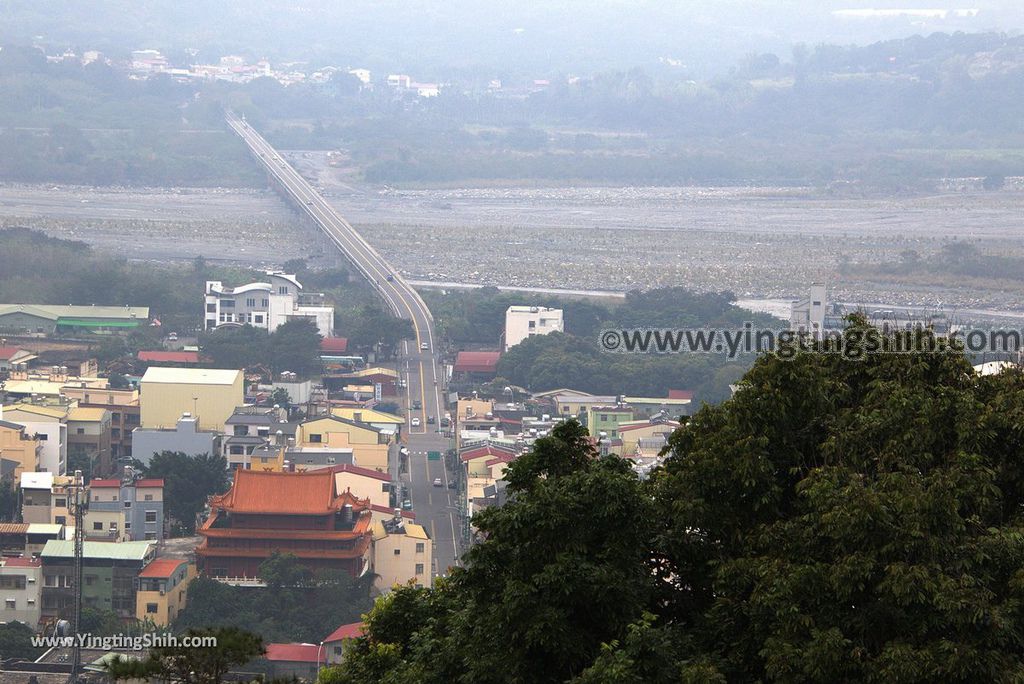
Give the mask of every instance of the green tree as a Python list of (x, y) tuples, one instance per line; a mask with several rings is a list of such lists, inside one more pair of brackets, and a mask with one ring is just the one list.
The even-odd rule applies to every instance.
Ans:
[(194, 532), (197, 516), (203, 509), (209, 496), (227, 491), (230, 482), (225, 456), (207, 454), (195, 455), (166, 451), (154, 455), (148, 465), (141, 466), (145, 477), (164, 479), (165, 510), (180, 531), (187, 534)]
[(402, 587), (379, 600), (368, 616), (368, 637), (356, 642), (337, 676), (340, 681), (506, 681), (561, 682), (583, 671), (601, 653), (601, 645), (626, 636), (629, 625), (640, 619), (654, 591), (654, 577), (646, 562), (652, 526), (651, 507), (629, 465), (616, 457), (598, 459), (580, 423), (571, 421), (561, 424), (509, 467), (507, 477), (511, 503), (476, 515), (473, 522), (487, 540), (468, 551), (465, 569), (456, 569), (433, 590)]
[(232, 627), (206, 629), (188, 629), (182, 636), (193, 638), (207, 638), (215, 640), (215, 645), (204, 647), (167, 646), (153, 649), (145, 659), (138, 660), (121, 657), (109, 661), (105, 666), (107, 675), (114, 680), (157, 678), (184, 684), (220, 684), (231, 669), (248, 663), (266, 653), (262, 639), (256, 634)]
[[(756, 363), (731, 402), (703, 409), (670, 438), (672, 456), (653, 482), (662, 524), (656, 555), (665, 590), (659, 613), (694, 640), (684, 657), (708, 660), (730, 681), (1008, 681), (1024, 674), (1020, 577), (1024, 553), (1020, 507), (1024, 486), (1018, 462), (1022, 439), (1011, 423), (1024, 409), (1024, 377), (1020, 373), (977, 379), (964, 357), (955, 353), (875, 354), (854, 361), (837, 354), (807, 353), (790, 362), (767, 356)], [(855, 320), (851, 332), (866, 331), (863, 320)]]
[(33, 660), (42, 654), (42, 649), (33, 647), (31, 640), (35, 633), (33, 629), (27, 625), (17, 621), (12, 621), (0, 625), (0, 659), (18, 659)]
[[(728, 681), (1015, 681), (1024, 675), (1024, 470), (1019, 461), (1024, 448), (1024, 371), (977, 377), (962, 353), (946, 350), (894, 354), (896, 338), (885, 338), (881, 352), (854, 359), (835, 352), (835, 343), (819, 344), (791, 361), (764, 355), (746, 375), (734, 397), (717, 406), (705, 406), (671, 437), (666, 464), (641, 484), (617, 458), (594, 459), (578, 425), (564, 424), (507, 469), (510, 503), (474, 517), (484, 539), (466, 555), (466, 564), (431, 589), (401, 588), (380, 599), (367, 616), (367, 635), (354, 643), (344, 663), (323, 676), (325, 683), (423, 681), (723, 682)], [(866, 321), (854, 317), (847, 337), (867, 334)], [(931, 333), (901, 333), (903, 349), (915, 336), (920, 346)]]
[(307, 318), (292, 319), (280, 326), (269, 336), (269, 364), (275, 373), (290, 371), (302, 376), (308, 376), (318, 373), (321, 367), (319, 356), (321, 337), (314, 322)]
[(265, 330), (246, 325), (241, 327), (225, 327), (200, 335), (199, 342), (204, 355), (208, 356), (216, 367), (254, 369), (260, 366), (270, 366), (270, 337)]
[(14, 481), (13, 475), (0, 479), (0, 520), (7, 521), (12, 521), (19, 516), (18, 499), (18, 490)]

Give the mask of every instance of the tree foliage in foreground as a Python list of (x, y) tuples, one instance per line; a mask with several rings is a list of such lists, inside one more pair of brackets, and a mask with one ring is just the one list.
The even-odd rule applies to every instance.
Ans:
[(671, 437), (668, 463), (643, 483), (619, 460), (594, 457), (576, 424), (565, 423), (509, 469), (510, 504), (478, 515), (475, 522), (488, 538), (469, 552), (467, 565), (430, 590), (405, 587), (380, 600), (368, 616), (367, 635), (355, 642), (343, 665), (324, 674), (324, 682), (649, 682), (1020, 681), (1024, 676), (1024, 529), (1020, 515), (1024, 495), (1024, 373), (977, 377), (963, 356), (953, 353), (878, 354), (854, 361), (837, 354), (807, 353), (791, 361), (760, 357), (733, 400), (703, 409)]

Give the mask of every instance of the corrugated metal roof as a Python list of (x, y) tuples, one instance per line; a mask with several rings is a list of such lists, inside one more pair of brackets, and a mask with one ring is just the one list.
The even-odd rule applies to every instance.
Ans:
[(199, 384), (210, 385), (233, 385), (241, 375), (242, 370), (222, 369), (210, 369), (149, 367), (142, 378), (141, 383)]
[(98, 306), (82, 305), (6, 304), (0, 306), (0, 316), (13, 313), (25, 313), (50, 319), (67, 318), (90, 319), (130, 319), (149, 320), (149, 307)]
[[(85, 541), (83, 545), (83, 557), (93, 559), (126, 560), (142, 561), (146, 559), (155, 543), (151, 541), (113, 542)], [(74, 541), (48, 540), (40, 556), (46, 558), (73, 558)]]
[[(35, 415), (60, 419), (66, 417), (68, 412), (67, 408), (60, 408), (54, 407), (22, 403), (18, 404), (8, 405), (3, 407), (3, 411), (5, 415), (11, 412), (18, 411)], [(9, 380), (6, 384), (9, 390), (14, 381)]]
[(107, 410), (103, 408), (81, 407), (74, 407), (68, 414), (68, 421), (87, 422), (102, 422), (107, 415), (109, 415)]

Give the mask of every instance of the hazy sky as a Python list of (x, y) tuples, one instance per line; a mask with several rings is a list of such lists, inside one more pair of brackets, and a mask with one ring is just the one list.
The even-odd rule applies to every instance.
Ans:
[[(890, 38), (941, 31), (1019, 30), (1024, 27), (1024, 0), (725, 0), (229, 0), (103, 0), (87, 3), (69, 3), (64, 0), (9, 0), (3, 4), (0, 40), (21, 42), (39, 39), (46, 45), (117, 52), (142, 47), (165, 49), (199, 48), (209, 53), (241, 52), (281, 60), (339, 62), (379, 69), (414, 71), (426, 77), (441, 77), (453, 71), (544, 74), (594, 71), (656, 65), (669, 58), (697, 76), (728, 70), (740, 57), (751, 52), (772, 51), (787, 59), (794, 42), (868, 43)], [(854, 18), (837, 17), (835, 10), (866, 8), (978, 8), (977, 16)]]

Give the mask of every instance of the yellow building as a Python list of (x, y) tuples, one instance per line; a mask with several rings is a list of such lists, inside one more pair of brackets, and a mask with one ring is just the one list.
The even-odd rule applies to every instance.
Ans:
[(363, 467), (343, 464), (334, 467), (336, 488), (339, 493), (348, 490), (358, 499), (369, 499), (371, 506), (388, 507), (390, 503), (390, 486), (391, 478), (387, 473)]
[(249, 469), (257, 471), (272, 472), (283, 472), (285, 447), (281, 446), (270, 446), (263, 448), (259, 448), (253, 451), (249, 458)]
[(432, 542), (425, 529), (421, 526), (398, 517), (374, 522), (372, 526), (373, 539), (372, 570), (376, 576), (375, 587), (380, 592), (389, 591), (392, 587), (413, 581), (416, 585), (428, 588), (432, 586)]
[(655, 437), (659, 435), (669, 435), (679, 427), (679, 423), (674, 421), (651, 422), (646, 420), (623, 423), (619, 423), (618, 435), (622, 442), (621, 454), (630, 458), (635, 454), (640, 439)]
[(296, 445), (304, 448), (329, 447), (340, 449), (352, 449), (354, 461), (359, 466), (384, 472), (388, 471), (388, 450), (391, 436), (368, 424), (359, 423), (335, 416), (326, 416), (321, 418), (314, 418), (299, 425), (296, 434)]
[(240, 370), (183, 368), (149, 367), (140, 383), (141, 427), (148, 429), (174, 429), (184, 413), (194, 414), (198, 419), (200, 430), (220, 431), (237, 406), (242, 406), (244, 397), (243, 374)]
[(164, 558), (151, 561), (138, 573), (138, 590), (136, 594), (136, 618), (141, 621), (149, 620), (159, 626), (169, 625), (186, 605), (187, 588), (196, 575), (196, 566), (183, 559)]
[(618, 398), (610, 395), (600, 396), (574, 390), (561, 390), (551, 396), (557, 415), (563, 418), (577, 417), (588, 412), (595, 406), (615, 405)]
[(493, 402), (489, 400), (471, 399), (459, 399), (457, 403), (455, 420), (460, 423), (467, 418), (483, 418), (493, 410)]
[(0, 469), (5, 475), (9, 473), (19, 482), (23, 472), (35, 472), (40, 464), (40, 453), (43, 447), (37, 436), (27, 434), (24, 426), (14, 423), (0, 420), (0, 465)]
[(341, 407), (332, 409), (331, 415), (358, 423), (365, 423), (384, 432), (397, 433), (405, 423), (405, 419), (389, 413), (358, 407)]

